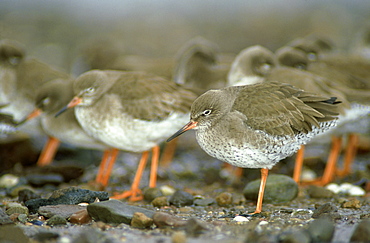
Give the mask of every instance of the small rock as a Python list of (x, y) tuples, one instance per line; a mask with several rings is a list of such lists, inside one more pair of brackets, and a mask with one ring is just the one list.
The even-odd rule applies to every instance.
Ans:
[(162, 186), (161, 185), (160, 189), (163, 195), (165, 196), (169, 196), (173, 195), (176, 191), (173, 187), (166, 185)]
[(352, 235), (350, 239), (350, 242), (356, 242), (361, 243), (370, 242), (370, 220), (368, 219), (364, 220), (362, 220), (356, 227), (354, 230)]
[(86, 208), (72, 214), (69, 219), (70, 222), (76, 224), (86, 224), (91, 222), (92, 220), (92, 219), (88, 213)]
[(311, 241), (311, 239), (309, 233), (305, 230), (299, 230), (297, 231), (290, 231), (284, 232), (280, 235), (279, 236), (279, 241), (277, 242), (286, 243), (310, 243)]
[(177, 231), (173, 233), (171, 237), (171, 242), (174, 243), (186, 243), (187, 241), (187, 239), (186, 235), (184, 231)]
[(163, 195), (160, 189), (158, 188), (146, 188), (148, 189), (144, 190), (143, 195), (144, 193), (144, 199), (149, 202), (152, 202), (155, 198), (163, 196)]
[(308, 231), (311, 237), (313, 243), (314, 242), (331, 242), (331, 240), (334, 234), (335, 229), (335, 225), (331, 221), (326, 218), (321, 218), (315, 220), (309, 224)]
[(133, 217), (134, 213), (139, 212), (144, 213), (147, 217), (152, 218), (154, 211), (135, 206), (129, 205), (118, 200), (109, 200), (107, 201), (93, 203), (87, 206), (87, 210), (90, 216), (95, 220), (99, 220), (108, 223), (120, 224), (121, 223), (130, 224)]
[(169, 206), (169, 202), (167, 197), (165, 196), (160, 196), (162, 197), (158, 197), (154, 199), (151, 203), (154, 207), (158, 207), (158, 208), (162, 207)]
[(156, 212), (153, 216), (153, 221), (156, 226), (160, 228), (165, 227), (172, 227), (176, 228), (177, 227), (181, 227), (186, 225), (187, 221), (180, 218), (166, 213), (160, 212)]
[(77, 205), (65, 205), (61, 204), (63, 205), (53, 205), (43, 206), (39, 208), (38, 213), (48, 218), (50, 218), (54, 216), (54, 215), (58, 215), (63, 217), (66, 219), (68, 218), (74, 213), (81, 210), (86, 209), (86, 207)]
[(47, 221), (47, 225), (63, 225), (67, 224), (67, 220), (63, 217), (59, 215), (55, 215), (53, 216), (49, 219)]
[(249, 219), (247, 217), (241, 216), (237, 216), (233, 218), (233, 221), (238, 222), (249, 222)]
[(7, 205), (8, 209), (6, 210), (6, 214), (9, 215), (16, 213), (23, 214), (29, 215), (29, 211), (27, 207), (20, 205), (22, 204), (14, 203), (10, 203)]
[(0, 225), (12, 224), (14, 223), (10, 218), (3, 210), (3, 209), (0, 208)]
[(24, 188), (18, 191), (18, 201), (23, 202), (25, 202), (31, 199), (36, 199), (41, 198), (41, 196), (37, 194), (32, 190), (27, 188)]
[(335, 194), (331, 191), (323, 187), (312, 185), (310, 185), (307, 189), (307, 191), (308, 195), (312, 198), (332, 198), (334, 195)]
[(193, 236), (197, 236), (200, 234), (204, 233), (209, 230), (209, 226), (205, 223), (198, 219), (194, 218), (189, 218), (191, 219), (187, 220), (185, 227), (185, 230), (187, 234)]
[(184, 206), (188, 206), (192, 205), (194, 201), (194, 197), (189, 193), (184, 191), (178, 190), (171, 196), (169, 200), (170, 204), (174, 205), (178, 207)]
[(9, 215), (9, 217), (13, 222), (17, 222), (18, 220), (18, 216), (21, 214), (17, 213), (12, 213), (14, 214)]
[(322, 205), (317, 207), (314, 211), (311, 217), (314, 218), (324, 217), (328, 217), (332, 219), (340, 219), (341, 217), (341, 216), (338, 212), (338, 208), (334, 205), (331, 203), (326, 203)]
[(365, 190), (360, 187), (359, 186), (348, 183), (343, 183), (340, 185), (334, 183), (330, 183), (325, 187), (329, 190), (337, 194), (342, 194), (352, 196), (363, 196), (366, 194)]
[(212, 198), (206, 198), (202, 199), (195, 199), (194, 201), (194, 205), (199, 206), (208, 206), (214, 204), (216, 204), (216, 200)]
[(64, 164), (59, 162), (58, 164), (52, 164), (47, 166), (41, 167), (36, 167), (36, 168), (40, 173), (45, 174), (58, 174), (62, 176), (64, 182), (68, 182), (74, 179), (76, 179), (82, 176), (85, 170), (81, 167), (70, 163), (64, 163)]
[(36, 173), (34, 174), (30, 174), (26, 176), (26, 178), (29, 184), (36, 187), (41, 187), (48, 184), (57, 186), (64, 182), (64, 179), (62, 175), (53, 173), (48, 174), (44, 174)]
[(361, 203), (358, 199), (354, 198), (353, 198), (349, 199), (350, 200), (344, 202), (342, 205), (343, 208), (352, 208), (357, 209), (361, 208)]
[(85, 202), (88, 203), (93, 203), (97, 197), (100, 201), (109, 200), (108, 192), (96, 191), (92, 191), (75, 187), (66, 188), (54, 191), (51, 196), (47, 199), (32, 199), (25, 202), (25, 204), (31, 212), (37, 212), (38, 208), (42, 206), (52, 205), (65, 204), (77, 204)]
[(19, 214), (18, 218), (19, 222), (24, 223), (28, 222), (27, 221), (28, 216), (25, 214)]
[(0, 177), (0, 188), (10, 188), (18, 184), (19, 182), (19, 177), (16, 176), (11, 174), (4, 174), (4, 175)]
[(153, 219), (148, 217), (144, 214), (139, 212), (135, 212), (131, 221), (131, 226), (137, 228), (148, 228), (153, 225)]
[(195, 211), (194, 210), (192, 207), (181, 207), (178, 209), (180, 214), (189, 214)]
[[(298, 194), (298, 186), (296, 182), (290, 177), (283, 175), (271, 174), (273, 175), (268, 176), (264, 195), (264, 202), (268, 203), (275, 202), (273, 203), (285, 202), (293, 200)], [(261, 180), (259, 179), (251, 182), (247, 184), (243, 191), (243, 195), (244, 195), (246, 199), (253, 200), (257, 200)]]
[(221, 193), (217, 196), (215, 200), (216, 200), (217, 204), (222, 207), (229, 206), (232, 204), (233, 198), (231, 193), (227, 192), (223, 192)]

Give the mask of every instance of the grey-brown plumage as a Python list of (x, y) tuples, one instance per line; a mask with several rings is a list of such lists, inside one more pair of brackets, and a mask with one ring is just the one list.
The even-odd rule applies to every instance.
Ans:
[(176, 64), (174, 70), (173, 80), (178, 83), (188, 87), (202, 90), (203, 92), (213, 88), (220, 88), (225, 86), (227, 73), (231, 63), (220, 63), (220, 55), (217, 45), (201, 37), (196, 37), (187, 42), (177, 53)]
[(370, 102), (370, 90), (363, 89), (367, 85), (365, 80), (357, 78), (351, 74), (334, 69), (324, 63), (312, 61), (308, 60), (306, 53), (296, 48), (290, 47), (283, 47), (276, 51), (276, 55), (278, 60), (280, 64), (285, 66), (292, 67), (307, 71), (323, 77), (323, 82), (330, 87), (341, 91), (346, 97), (350, 102)]
[[(2, 113), (0, 113), (0, 137), (5, 134), (13, 133), (13, 132), (17, 131), (17, 125), (18, 125), (16, 121), (14, 121), (13, 117), (10, 115)], [(0, 105), (0, 109), (6, 106), (7, 105)]]
[(85, 73), (76, 79), (73, 86), (75, 96), (82, 100), (75, 108), (75, 113), (79, 122), (86, 132), (95, 138), (115, 148), (135, 152), (141, 152), (146, 151), (163, 141), (171, 134), (178, 129), (187, 118), (191, 104), (196, 97), (195, 94), (187, 90), (172, 82), (154, 75), (140, 72), (104, 71), (94, 70)]

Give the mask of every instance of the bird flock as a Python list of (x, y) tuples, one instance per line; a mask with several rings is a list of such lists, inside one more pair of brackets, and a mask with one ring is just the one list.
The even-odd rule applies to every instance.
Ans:
[[(91, 43), (82, 53), (88, 70), (75, 77), (27, 55), (26, 49), (17, 41), (5, 39), (0, 40), (0, 115), (1, 137), (20, 131), (35, 137), (49, 137), (40, 154), (37, 165), (44, 166), (52, 163), (60, 142), (80, 148), (104, 151), (96, 180), (97, 184), (106, 187), (119, 151), (142, 153), (137, 172), (130, 190), (113, 195), (112, 198), (135, 200), (141, 200), (140, 180), (148, 158), (151, 153), (151, 169), (149, 187), (156, 187), (157, 166), (168, 166), (173, 156), (176, 145), (177, 136), (190, 129), (195, 129), (198, 143), (208, 154), (223, 161), (242, 168), (261, 168), (262, 181), (266, 181), (268, 169), (281, 160), (293, 154), (301, 148), (299, 165), (302, 161), (304, 143), (332, 137), (332, 150), (325, 173), (321, 179), (311, 183), (326, 184), (335, 177), (348, 174), (358, 146), (358, 130), (347, 130), (343, 128), (347, 123), (352, 123), (363, 117), (369, 118), (370, 108), (370, 59), (368, 51), (370, 44), (364, 40), (351, 51), (338, 50), (330, 40), (314, 35), (310, 35), (291, 41), (274, 52), (260, 45), (249, 46), (236, 54), (222, 53), (216, 44), (202, 37), (196, 37), (186, 42), (172, 58), (151, 58), (140, 56), (119, 56), (110, 49), (109, 43)], [(344, 170), (337, 170), (336, 164), (342, 145), (341, 137), (349, 134)], [(260, 189), (259, 200), (255, 213), (261, 212), (263, 193)], [(160, 156), (159, 146), (168, 139), (164, 153)], [(299, 168), (293, 179), (301, 182)]]

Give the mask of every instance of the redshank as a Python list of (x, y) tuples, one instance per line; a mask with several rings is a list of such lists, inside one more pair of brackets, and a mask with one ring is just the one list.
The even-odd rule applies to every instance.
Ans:
[[(293, 68), (284, 66), (279, 66), (277, 62), (275, 54), (266, 48), (257, 45), (249, 47), (241, 51), (237, 56), (230, 69), (228, 81), (229, 85), (236, 85), (251, 84), (263, 82), (277, 81), (283, 83), (287, 83), (309, 92), (321, 95), (325, 97), (338, 97), (343, 103), (337, 107), (340, 112), (344, 112), (346, 108), (350, 107), (349, 102), (347, 101), (342, 93), (326, 85), (323, 78), (314, 74)], [(327, 184), (332, 178), (339, 153), (340, 145), (340, 141), (336, 136), (333, 139), (332, 149), (329, 155), (328, 162), (323, 177), (316, 183), (321, 184)], [(296, 166), (294, 172), (293, 179), (298, 182), (300, 181), (300, 173), (303, 161), (304, 147), (302, 144), (302, 148), (297, 155), (296, 160)]]
[(83, 74), (76, 79), (73, 86), (75, 96), (67, 106), (61, 110), (58, 114), (69, 108), (74, 107), (77, 119), (85, 131), (93, 137), (114, 148), (132, 152), (143, 152), (135, 178), (130, 190), (114, 197), (119, 198), (130, 197), (131, 200), (136, 200), (141, 198), (139, 187), (141, 177), (148, 155), (148, 150), (152, 149), (152, 163), (149, 187), (155, 187), (159, 152), (158, 144), (165, 140), (168, 136), (181, 127), (183, 123), (187, 120), (191, 104), (196, 97), (193, 93), (172, 82), (154, 75), (140, 72), (105, 71), (93, 70)]
[[(338, 175), (343, 176), (349, 174), (351, 165), (356, 153), (358, 136), (355, 132), (359, 132), (359, 127), (351, 128), (344, 124), (352, 123), (357, 120), (370, 114), (370, 108), (369, 104), (370, 100), (370, 90), (359, 89), (355, 89), (357, 80), (353, 76), (345, 73), (334, 70), (324, 64), (308, 60), (305, 52), (296, 48), (288, 47), (284, 47), (277, 50), (276, 54), (280, 64), (301, 69), (304, 70), (311, 71), (316, 74), (323, 75), (326, 84), (343, 92), (343, 93), (351, 104), (350, 108), (346, 109), (339, 117), (338, 125), (338, 129), (335, 129), (335, 133), (350, 133), (346, 149), (343, 170), (337, 171)], [(358, 85), (362, 83), (357, 83)]]
[(220, 90), (210, 90), (196, 99), (192, 105), (191, 110), (190, 122), (168, 139), (168, 141), (191, 129), (196, 129), (196, 138), (201, 148), (211, 156), (239, 167), (248, 168), (261, 168), (261, 182), (256, 209), (253, 214), (260, 213), (262, 209), (262, 203), (268, 170), (281, 160), (295, 153), (301, 145), (306, 143), (315, 136), (335, 126), (337, 105), (336, 98), (327, 98), (309, 93), (289, 85), (276, 82), (266, 82), (260, 84), (228, 87)]
[(109, 172), (105, 173), (105, 166), (107, 162), (114, 153), (108, 146), (88, 135), (82, 128), (78, 122), (72, 109), (65, 112), (65, 115), (55, 118), (55, 113), (62, 109), (66, 103), (70, 101), (73, 97), (73, 79), (55, 79), (44, 84), (39, 88), (36, 94), (35, 104), (36, 108), (28, 115), (22, 123), (41, 115), (41, 124), (43, 129), (49, 138), (42, 151), (37, 163), (40, 166), (44, 166), (49, 164), (52, 162), (61, 141), (62, 142), (77, 147), (81, 148), (99, 150), (105, 151), (98, 174), (95, 181), (105, 187), (108, 182)]

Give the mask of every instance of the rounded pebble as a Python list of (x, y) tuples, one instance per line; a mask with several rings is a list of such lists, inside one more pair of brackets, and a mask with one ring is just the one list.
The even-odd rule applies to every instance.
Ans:
[(227, 192), (224, 192), (220, 193), (217, 197), (216, 195), (216, 199), (215, 199), (218, 205), (222, 207), (228, 206), (232, 205), (233, 199), (233, 197), (231, 193)]
[(178, 190), (171, 196), (169, 200), (170, 204), (171, 204), (178, 207), (187, 206), (188, 206), (192, 205), (194, 201), (194, 197), (189, 193), (184, 191)]

